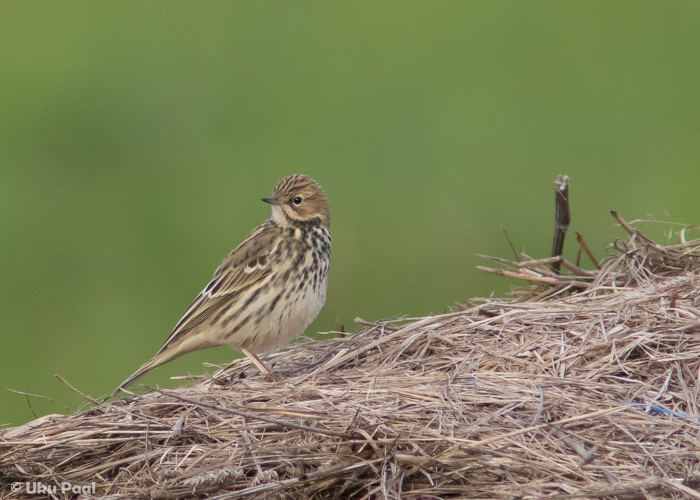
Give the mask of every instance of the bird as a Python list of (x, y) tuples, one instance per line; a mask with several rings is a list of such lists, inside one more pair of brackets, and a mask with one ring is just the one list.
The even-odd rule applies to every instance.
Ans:
[(270, 382), (276, 380), (273, 373), (257, 354), (269, 352), (284, 346), (303, 333), (321, 310), (326, 300), (331, 244), (329, 204), (319, 183), (307, 175), (295, 174), (283, 178), (275, 186), (272, 197), (261, 200), (271, 205), (271, 217), (256, 228), (236, 247), (228, 254), (216, 269), (212, 278), (189, 307), (159, 351), (121, 384), (109, 397), (114, 397), (151, 370), (183, 355), (198, 350), (226, 345), (240, 351), (251, 360)]

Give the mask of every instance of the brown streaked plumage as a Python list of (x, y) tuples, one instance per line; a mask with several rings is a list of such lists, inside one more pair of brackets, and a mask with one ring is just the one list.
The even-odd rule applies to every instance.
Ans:
[(151, 370), (187, 353), (202, 349), (226, 345), (243, 352), (269, 379), (273, 378), (272, 373), (256, 354), (271, 351), (288, 343), (303, 332), (318, 314), (325, 303), (331, 242), (329, 205), (319, 184), (308, 176), (297, 174), (283, 178), (276, 184), (272, 198), (263, 198), (271, 207), (272, 217), (258, 227), (221, 262), (212, 279), (191, 305), (157, 354), (143, 365), (114, 391), (114, 396)]

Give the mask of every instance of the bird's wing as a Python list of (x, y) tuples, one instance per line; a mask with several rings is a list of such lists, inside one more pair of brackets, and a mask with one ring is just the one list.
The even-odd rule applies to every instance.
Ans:
[(193, 328), (228, 304), (236, 300), (246, 291), (253, 287), (271, 274), (270, 254), (274, 253), (280, 242), (280, 237), (283, 230), (270, 222), (266, 222), (257, 228), (223, 260), (216, 270), (212, 279), (197, 297), (180, 320), (158, 353), (158, 355)]

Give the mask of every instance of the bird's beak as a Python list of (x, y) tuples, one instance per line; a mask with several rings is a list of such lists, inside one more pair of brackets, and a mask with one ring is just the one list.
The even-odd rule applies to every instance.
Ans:
[(281, 204), (283, 203), (275, 198), (262, 198), (261, 200), (264, 202), (271, 204), (270, 205), (276, 206), (283, 205)]

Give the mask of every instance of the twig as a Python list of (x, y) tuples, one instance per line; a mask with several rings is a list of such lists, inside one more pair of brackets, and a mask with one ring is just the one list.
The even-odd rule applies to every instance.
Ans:
[[(559, 175), (555, 182), (555, 230), (552, 248), (551, 257), (562, 256), (564, 244), (565, 236), (571, 221), (571, 216), (569, 202), (569, 177), (565, 175)], [(551, 264), (551, 269), (558, 274), (561, 267), (561, 261), (556, 261)]]
[(616, 220), (625, 230), (629, 235), (637, 237), (649, 245), (656, 249), (662, 249), (659, 245), (649, 238), (643, 234), (638, 230), (634, 229), (615, 211), (611, 211), (611, 214)]
[(580, 276), (595, 277), (597, 274), (594, 272), (583, 269), (571, 263), (565, 259), (562, 259), (562, 265), (574, 273)]
[(501, 229), (502, 229), (505, 235), (507, 241), (514, 255), (515, 255), (516, 261), (520, 262), (520, 258), (512, 243), (511, 239), (510, 239), (506, 229), (505, 229), (504, 225), (501, 225)]
[(561, 256), (555, 256), (547, 258), (540, 259), (536, 259), (523, 261), (519, 261), (516, 267), (519, 268), (531, 268), (543, 265), (561, 262), (562, 258)]
[(613, 210), (611, 214), (625, 230), (630, 236), (635, 235), (636, 232), (617, 212)]
[[(597, 269), (601, 269), (599, 261), (595, 257), (585, 242), (581, 234), (576, 231), (577, 239), (581, 249), (585, 252), (591, 261)], [(577, 265), (579, 265), (579, 257), (577, 257)]]
[(684, 485), (678, 480), (669, 479), (665, 479), (664, 482), (665, 484), (674, 489), (696, 499), (700, 499), (700, 492), (692, 489)]
[(552, 285), (567, 284), (579, 288), (588, 288), (590, 283), (586, 283), (572, 280), (570, 281), (564, 276), (560, 278), (545, 277), (539, 276), (533, 273), (520, 273), (499, 269), (490, 268), (482, 266), (477, 266), (477, 269), (483, 272), (520, 279), (531, 281), (536, 281)]
[(7, 388), (8, 391), (21, 395), (34, 397), (48, 400), (62, 407), (68, 411), (72, 413), (74, 410), (62, 404), (61, 404), (46, 396), (29, 393), (15, 390)]
[[(575, 264), (576, 266), (580, 266), (580, 262), (582, 253), (582, 249), (579, 245), (578, 251), (577, 249)], [(577, 233), (576, 233), (577, 235), (579, 234)]]
[(58, 380), (64, 384), (71, 390), (89, 402), (97, 406), (101, 403), (99, 403), (89, 395), (86, 395), (73, 386), (66, 380), (58, 374), (54, 375)]
[(26, 400), (30, 410), (32, 413), (35, 419), (38, 418), (32, 407), (31, 402), (29, 396), (29, 394), (25, 393)]

